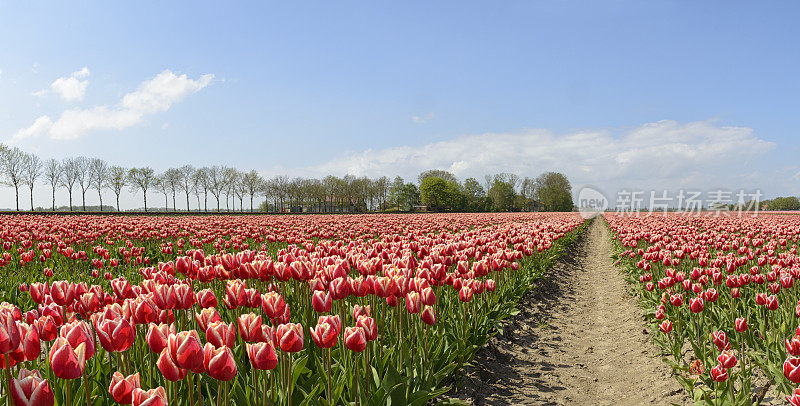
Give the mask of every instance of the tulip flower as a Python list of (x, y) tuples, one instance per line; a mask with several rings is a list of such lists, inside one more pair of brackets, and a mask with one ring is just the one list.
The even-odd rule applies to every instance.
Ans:
[(204, 309), (209, 308), (216, 308), (218, 305), (218, 301), (214, 293), (211, 289), (204, 289), (197, 292), (196, 297), (196, 301), (199, 306)]
[(734, 353), (729, 350), (721, 352), (717, 358), (719, 365), (727, 369), (731, 369), (737, 365), (737, 359)]
[(209, 307), (201, 309), (203, 310), (199, 313), (195, 313), (195, 319), (201, 331), (205, 331), (212, 322), (222, 321), (222, 319), (215, 307)]
[(109, 393), (118, 404), (125, 405), (131, 404), (133, 401), (133, 393), (135, 389), (141, 389), (139, 373), (132, 374), (127, 377), (117, 371), (112, 375), (112, 379), (109, 388)]
[(67, 339), (74, 349), (81, 343), (85, 344), (85, 351), (86, 359), (92, 358), (95, 354), (96, 350), (94, 337), (90, 325), (84, 321), (73, 319), (73, 320), (61, 326), (59, 334), (62, 337)]
[(207, 343), (204, 348), (203, 355), (203, 364), (206, 372), (213, 378), (219, 381), (230, 381), (237, 375), (237, 368), (234, 356), (229, 347), (225, 346), (216, 348), (212, 343)]
[(377, 339), (378, 332), (377, 331), (377, 325), (375, 321), (372, 317), (360, 316), (356, 322), (356, 326), (362, 328), (364, 332), (365, 337), (367, 341), (373, 341)]
[(367, 340), (364, 331), (361, 327), (346, 327), (344, 334), (344, 339), (346, 347), (352, 351), (357, 352), (362, 352), (366, 347)]
[(23, 322), (17, 323), (20, 334), (20, 346), (22, 347), (24, 354), (24, 358), (19, 361), (32, 361), (38, 358), (41, 352), (41, 343), (38, 331), (37, 331), (36, 327)]
[(304, 340), (302, 326), (298, 323), (286, 323), (278, 326), (276, 330), (276, 338), (282, 351), (289, 353), (299, 352), (303, 348)]
[(357, 320), (360, 316), (370, 316), (371, 314), (371, 306), (367, 305), (368, 306), (361, 306), (357, 304), (355, 305), (354, 305), (352, 314), (353, 316), (353, 320)]
[(189, 331), (183, 331), (169, 336), (167, 349), (169, 350), (171, 358), (175, 361), (175, 364), (181, 368), (197, 373), (203, 372), (203, 348), (198, 334), (195, 329)]
[(740, 333), (744, 332), (746, 331), (748, 326), (747, 323), (746, 319), (744, 317), (740, 317), (735, 319), (735, 330)]
[(167, 347), (168, 343), (168, 339), (170, 335), (175, 333), (174, 327), (166, 324), (158, 324), (150, 323), (147, 335), (146, 336), (146, 341), (151, 351), (155, 353), (161, 353), (163, 349)]
[(254, 369), (259, 370), (273, 370), (277, 365), (277, 355), (272, 342), (260, 342), (252, 344), (247, 343), (246, 348), (250, 362)]
[(134, 328), (128, 320), (123, 317), (118, 319), (105, 319), (101, 321), (97, 329), (97, 336), (103, 349), (109, 352), (120, 352), (125, 351), (131, 347), (135, 340), (135, 332)]
[(324, 291), (314, 291), (312, 298), (312, 306), (315, 311), (319, 313), (325, 313), (330, 311), (332, 307), (332, 301), (331, 297), (330, 292)]
[(315, 344), (320, 348), (331, 348), (337, 344), (338, 332), (332, 324), (322, 322), (324, 323), (317, 324), (314, 328), (310, 328), (310, 333)]
[(175, 361), (171, 356), (168, 348), (164, 348), (160, 354), (156, 364), (159, 370), (166, 380), (174, 382), (182, 380), (187, 376), (188, 370), (178, 366)]
[(270, 319), (274, 319), (282, 316), (285, 311), (286, 306), (284, 301), (281, 295), (275, 292), (268, 292), (262, 295), (262, 308), (264, 312)]
[(133, 406), (168, 406), (168, 401), (165, 389), (160, 386), (157, 388), (146, 391), (139, 389), (135, 389), (133, 392)]
[(670, 333), (671, 332), (673, 327), (672, 323), (668, 320), (664, 320), (660, 325), (659, 327), (661, 331), (662, 332), (666, 334)]
[(221, 321), (215, 321), (209, 325), (206, 331), (206, 339), (208, 343), (212, 344), (216, 347), (220, 347), (224, 346), (231, 347), (235, 346), (236, 338), (236, 328), (232, 323), (226, 324)]
[(421, 314), (421, 318), (424, 323), (429, 325), (433, 325), (437, 323), (437, 319), (434, 307), (430, 306), (426, 306), (423, 310)]
[(408, 292), (406, 295), (406, 302), (405, 300), (407, 311), (412, 314), (418, 314), (421, 310), (422, 302), (422, 298), (419, 293), (415, 292)]
[(247, 313), (239, 316), (237, 320), (238, 322), (239, 333), (243, 341), (248, 342), (256, 342), (262, 340), (262, 317), (253, 313)]
[(6, 354), (18, 348), (21, 340), (19, 329), (12, 314), (8, 313), (0, 313), (0, 353)]
[(723, 382), (727, 380), (728, 379), (728, 375), (727, 371), (723, 366), (719, 365), (713, 367), (710, 372), (712, 378), (714, 382)]
[(800, 384), (800, 358), (789, 358), (783, 363), (783, 368), (784, 376), (790, 381), (796, 384)]
[(471, 301), (473, 296), (473, 290), (472, 288), (467, 286), (463, 286), (459, 291), (459, 300), (462, 302), (466, 303)]
[(23, 368), (19, 371), (18, 378), (13, 379), (11, 383), (11, 398), (15, 406), (53, 406), (55, 401), (53, 392), (47, 380), (42, 378), (40, 372), (36, 370), (31, 371)]
[(694, 298), (690, 299), (690, 310), (694, 313), (699, 313), (703, 311), (704, 309), (704, 302), (703, 298), (699, 297)]
[(86, 359), (86, 342), (81, 342), (74, 348), (67, 339), (63, 337), (59, 337), (52, 345), (49, 356), (49, 362), (55, 376), (64, 379), (75, 379), (79, 378), (83, 375)]
[(800, 406), (800, 388), (795, 388), (792, 393), (793, 394), (785, 396), (785, 399), (789, 402), (791, 406)]

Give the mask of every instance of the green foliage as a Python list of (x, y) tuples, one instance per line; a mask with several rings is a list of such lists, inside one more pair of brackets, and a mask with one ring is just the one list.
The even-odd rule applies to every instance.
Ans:
[(571, 186), (569, 181), (566, 176), (560, 173), (552, 172), (546, 172), (539, 176), (535, 181), (535, 196), (541, 206), (539, 210), (561, 212), (572, 211), (574, 207), (571, 192)]
[(420, 198), (423, 204), (427, 205), (433, 210), (437, 211), (445, 208), (449, 202), (448, 190), (448, 185), (446, 181), (439, 177), (431, 176), (424, 178), (420, 186)]
[(771, 200), (766, 201), (762, 202), (762, 208), (765, 210), (788, 211), (791, 210), (800, 210), (800, 201), (797, 197), (792, 196), (788, 197), (777, 197)]
[(488, 195), (492, 200), (491, 207), (492, 211), (513, 211), (515, 208), (516, 193), (512, 184), (496, 176), (488, 193)]

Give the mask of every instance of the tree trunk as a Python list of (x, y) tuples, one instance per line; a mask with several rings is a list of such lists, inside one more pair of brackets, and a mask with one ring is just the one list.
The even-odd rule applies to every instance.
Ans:
[(102, 194), (100, 189), (98, 189), (98, 193), (100, 204), (100, 209), (101, 213), (103, 211)]
[(250, 200), (250, 211), (253, 212), (253, 196), (251, 193)]
[(190, 205), (189, 194), (187, 191), (186, 196), (187, 208), (187, 212), (191, 211), (190, 210)]
[(16, 199), (16, 211), (19, 211), (19, 189), (17, 185), (15, 185)]
[(119, 200), (119, 194), (116, 194), (116, 203), (118, 213), (120, 211)]
[(31, 187), (30, 190), (30, 195), (31, 211), (34, 211), (33, 193), (33, 187)]
[(55, 187), (53, 187), (52, 194), (52, 208), (54, 212), (55, 210), (55, 197), (56, 191)]
[(69, 201), (70, 211), (73, 211), (73, 209), (72, 192), (70, 188), (69, 193)]
[(176, 206), (176, 195), (174, 191), (173, 192), (173, 212), (175, 212), (177, 211)]
[(85, 213), (86, 210), (85, 199), (85, 190), (82, 190), (82, 209)]
[(143, 191), (144, 210), (146, 213), (147, 211), (147, 206), (146, 195), (146, 191)]

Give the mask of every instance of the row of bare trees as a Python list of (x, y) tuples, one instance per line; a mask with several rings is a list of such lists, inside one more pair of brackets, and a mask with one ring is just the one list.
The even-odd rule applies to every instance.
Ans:
[[(146, 212), (148, 193), (157, 192), (164, 196), (164, 207), (168, 210), (192, 210), (192, 200), (196, 201), (195, 210), (209, 211), (209, 200), (213, 200), (211, 210), (222, 211), (255, 210), (283, 212), (289, 211), (344, 212), (371, 210), (386, 206), (390, 183), (389, 178), (372, 179), (348, 175), (343, 177), (328, 176), (323, 179), (293, 178), (279, 175), (266, 180), (255, 170), (244, 172), (231, 167), (213, 166), (196, 168), (190, 165), (168, 169), (160, 174), (148, 167), (126, 168), (112, 165), (99, 158), (76, 157), (59, 160), (51, 159), (44, 161), (34, 154), (0, 144), (0, 173), (3, 184), (15, 189), (16, 210), (20, 209), (19, 200), (20, 188), (28, 188), (30, 193), (30, 209), (34, 209), (34, 189), (39, 182), (50, 186), (52, 194), (51, 210), (56, 210), (56, 194), (59, 189), (66, 189), (70, 211), (78, 205), (72, 200), (80, 195), (80, 206), (85, 212), (87, 193), (97, 192), (101, 211), (103, 207), (103, 191), (110, 190), (116, 198), (116, 208), (120, 211), (120, 195), (127, 187), (131, 192), (141, 194)], [(259, 208), (254, 205), (255, 197), (264, 198)]]

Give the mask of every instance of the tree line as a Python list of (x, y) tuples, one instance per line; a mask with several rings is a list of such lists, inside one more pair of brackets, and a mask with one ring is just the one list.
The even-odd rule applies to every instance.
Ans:
[[(536, 178), (525, 178), (505, 173), (485, 176), (483, 184), (472, 177), (461, 182), (451, 173), (441, 170), (429, 170), (420, 174), (415, 184), (398, 176), (392, 179), (385, 176), (374, 179), (349, 175), (338, 177), (330, 175), (319, 179), (280, 175), (265, 179), (256, 170), (245, 171), (223, 166), (196, 167), (187, 165), (157, 173), (150, 167), (126, 168), (110, 164), (99, 158), (72, 157), (61, 160), (50, 159), (43, 161), (36, 155), (0, 143), (0, 173), (3, 185), (13, 187), (15, 191), (16, 210), (20, 210), (20, 189), (29, 191), (30, 207), (34, 211), (34, 188), (41, 183), (49, 186), (52, 193), (52, 210), (56, 211), (56, 191), (66, 189), (70, 211), (77, 207), (86, 210), (86, 195), (96, 193), (103, 211), (103, 191), (112, 191), (116, 200), (116, 210), (120, 210), (120, 195), (126, 189), (141, 196), (145, 211), (148, 211), (148, 193), (156, 192), (164, 197), (164, 209), (191, 211), (193, 203), (196, 211), (210, 211), (223, 211), (312, 212), (330, 213), (380, 211), (409, 211), (419, 208), (435, 211), (481, 212), (486, 211), (572, 211), (571, 187), (565, 175), (551, 172), (545, 173)], [(258, 206), (254, 206), (255, 198), (264, 199)]]

